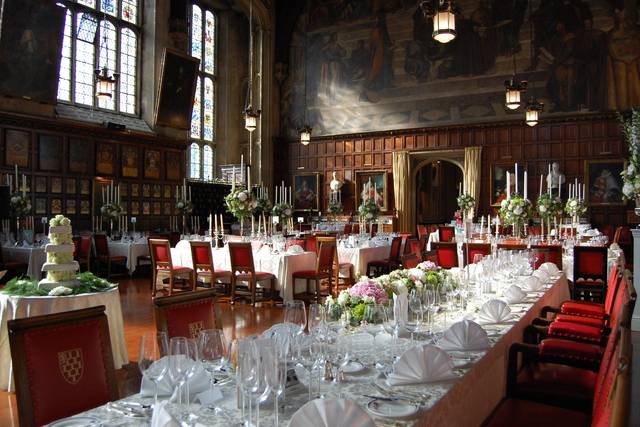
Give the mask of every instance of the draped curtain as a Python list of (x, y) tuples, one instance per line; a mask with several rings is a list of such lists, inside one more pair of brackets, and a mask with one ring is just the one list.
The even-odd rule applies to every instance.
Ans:
[(398, 222), (398, 229), (400, 232), (413, 233), (413, 226), (411, 204), (411, 194), (410, 187), (411, 183), (410, 168), (410, 156), (407, 151), (393, 152), (393, 169), (394, 191), (395, 207), (397, 212)]
[[(482, 147), (466, 147), (464, 155), (464, 188), (466, 192), (475, 198), (477, 206), (479, 201), (480, 191), (481, 169), (481, 155)], [(473, 213), (469, 214), (473, 216)]]

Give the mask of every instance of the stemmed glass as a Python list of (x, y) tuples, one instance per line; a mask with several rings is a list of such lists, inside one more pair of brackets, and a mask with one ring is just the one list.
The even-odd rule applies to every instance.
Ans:
[(162, 332), (156, 333), (146, 333), (141, 336), (140, 343), (140, 350), (138, 366), (142, 374), (154, 383), (154, 407), (157, 407), (158, 399), (158, 382), (163, 378), (166, 373), (168, 368), (167, 363), (161, 363), (160, 359), (168, 354), (168, 346), (166, 333)]
[(393, 301), (390, 301), (389, 305), (384, 307), (384, 317), (383, 326), (385, 331), (393, 337), (393, 343), (395, 344), (399, 335), (401, 324), (401, 319)]
[(254, 343), (252, 338), (248, 338), (239, 341), (237, 348), (237, 380), (242, 397), (242, 418), (245, 419), (245, 399), (249, 399), (249, 419), (248, 425), (251, 425), (252, 415), (251, 392), (256, 387), (258, 380), (258, 359)]
[(297, 335), (303, 334), (307, 323), (306, 310), (304, 301), (298, 300), (294, 300), (285, 302), (284, 313), (284, 322), (294, 324), (298, 326), (299, 328)]
[(260, 403), (265, 401), (268, 397), (271, 391), (268, 381), (268, 368), (270, 367), (272, 359), (275, 357), (275, 343), (270, 339), (263, 339), (265, 338), (254, 341), (256, 350), (257, 380), (251, 390), (252, 395), (256, 401), (256, 426), (259, 427), (260, 423)]
[(313, 378), (313, 367), (316, 362), (318, 354), (314, 350), (313, 344), (310, 342), (304, 343), (301, 341), (299, 341), (297, 346), (296, 357), (296, 361), (297, 365), (302, 366), (307, 373), (308, 371), (308, 400), (311, 401), (312, 400)]
[(224, 332), (220, 329), (210, 329), (208, 330), (203, 330), (199, 333), (198, 342), (198, 346), (200, 351), (200, 355), (204, 370), (210, 375), (210, 387), (212, 390), (216, 381), (215, 376), (216, 372), (220, 372), (224, 366), (227, 355), (227, 347), (225, 343)]
[(189, 367), (188, 359), (189, 351), (189, 345), (186, 337), (174, 337), (170, 339), (169, 346), (170, 355), (169, 372), (171, 378), (176, 387), (176, 391), (178, 394), (178, 404), (182, 406), (182, 393), (183, 391), (182, 387), (186, 381), (186, 373)]
[(311, 304), (309, 310), (309, 316), (308, 320), (309, 332), (317, 335), (321, 337), (324, 331), (322, 331), (325, 321), (325, 312), (324, 305), (320, 304)]
[(385, 306), (378, 304), (370, 304), (365, 306), (362, 322), (363, 327), (364, 331), (368, 333), (373, 336), (375, 342), (376, 336), (384, 330), (384, 325), (386, 316), (385, 313)]
[(343, 316), (343, 311), (342, 307), (338, 304), (333, 304), (333, 305), (325, 309), (325, 317), (328, 328), (335, 332), (339, 331), (342, 327), (341, 321)]
[(423, 320), (423, 307), (422, 302), (419, 297), (417, 292), (414, 288), (411, 293), (408, 299), (408, 318), (405, 326), (411, 333), (411, 342), (414, 343), (414, 334), (420, 330)]

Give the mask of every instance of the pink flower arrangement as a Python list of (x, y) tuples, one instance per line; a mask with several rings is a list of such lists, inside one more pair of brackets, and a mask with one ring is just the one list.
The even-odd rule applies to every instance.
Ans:
[(388, 298), (387, 294), (382, 287), (372, 280), (367, 279), (362, 281), (358, 282), (354, 285), (348, 290), (349, 294), (352, 298), (360, 298), (369, 297), (373, 298), (376, 304), (388, 304)]
[(425, 261), (421, 263), (416, 267), (418, 268), (425, 271), (436, 271), (440, 268), (434, 262), (430, 261)]

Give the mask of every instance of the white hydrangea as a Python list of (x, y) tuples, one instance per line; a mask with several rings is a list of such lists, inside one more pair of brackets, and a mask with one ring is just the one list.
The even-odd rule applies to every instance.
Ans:
[(623, 194), (627, 197), (632, 197), (634, 192), (634, 185), (629, 182), (625, 182), (622, 189)]
[(579, 202), (575, 199), (572, 199), (570, 202), (570, 206), (574, 208), (577, 207), (578, 203)]
[(340, 305), (344, 305), (348, 304), (349, 300), (350, 297), (348, 292), (343, 290), (340, 293), (338, 296), (337, 300)]
[(547, 211), (547, 207), (545, 205), (541, 205), (539, 206), (539, 210), (541, 213), (545, 213)]
[(369, 296), (364, 296), (363, 299), (362, 299), (365, 304), (371, 304), (375, 303), (375, 299), (373, 297)]
[(424, 280), (426, 274), (422, 269), (416, 268), (412, 268), (408, 271), (409, 276), (413, 277), (416, 281), (420, 281), (420, 282)]
[(51, 296), (60, 296), (69, 295), (72, 293), (72, 289), (69, 288), (64, 286), (58, 286), (52, 289), (51, 289), (48, 295)]
[(509, 200), (503, 199), (501, 202), (501, 206), (502, 208), (506, 208), (509, 202), (507, 201)]
[(630, 177), (631, 176), (635, 173), (635, 167), (633, 163), (628, 164), (627, 173)]
[(521, 215), (523, 212), (523, 210), (521, 206), (516, 206), (513, 210), (514, 214), (517, 215)]

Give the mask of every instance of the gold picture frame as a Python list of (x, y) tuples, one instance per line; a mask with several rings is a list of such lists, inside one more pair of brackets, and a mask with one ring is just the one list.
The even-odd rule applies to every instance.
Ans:
[[(356, 211), (362, 202), (363, 194), (368, 191), (370, 194), (375, 188), (376, 196), (381, 212), (387, 212), (389, 208), (388, 179), (388, 172), (384, 170), (370, 170), (365, 171), (357, 171), (355, 179), (355, 191)], [(371, 178), (371, 185), (369, 185), (369, 178)], [(367, 184), (366, 188), (363, 186)]]
[(302, 173), (293, 175), (292, 201), (293, 209), (297, 211), (318, 211), (320, 207), (320, 173)]

